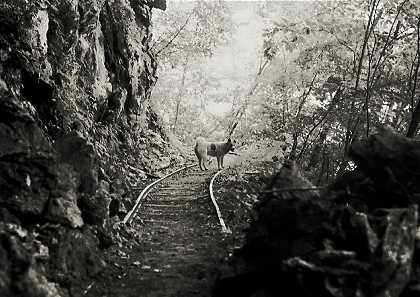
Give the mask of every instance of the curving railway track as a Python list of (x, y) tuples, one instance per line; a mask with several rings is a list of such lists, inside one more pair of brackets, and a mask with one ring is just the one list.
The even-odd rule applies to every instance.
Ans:
[(223, 259), (228, 256), (228, 246), (232, 245), (230, 236), (226, 238), (226, 233), (230, 231), (224, 222), (219, 208), (214, 198), (213, 187), (214, 181), (221, 172), (213, 170), (202, 171), (195, 165), (190, 165), (173, 172), (149, 185), (140, 193), (134, 206), (124, 219), (124, 223), (132, 225), (141, 235), (141, 241), (131, 249), (127, 249), (124, 257), (118, 259), (118, 266), (113, 268), (113, 275), (94, 286), (88, 296), (121, 296), (166, 297), (177, 296), (182, 297), (203, 296), (211, 296), (211, 290), (215, 280), (223, 267)]
[[(152, 192), (159, 185), (160, 193), (153, 193), (152, 198), (148, 199), (144, 208), (153, 208), (148, 212), (143, 212), (139, 218), (144, 222), (148, 220), (147, 217), (156, 215), (159, 216), (166, 214), (164, 210), (171, 210), (171, 208), (182, 207), (184, 204), (188, 206), (188, 202), (196, 198), (187, 198), (192, 194), (196, 194), (186, 189), (190, 189), (195, 186), (189, 182), (189, 180), (180, 179), (181, 183), (174, 184), (169, 181), (169, 178), (177, 174), (183, 175), (188, 170), (197, 166), (197, 164), (189, 165), (174, 171), (162, 177), (146, 186), (139, 195), (132, 209), (128, 212), (123, 221), (124, 224), (130, 224), (136, 217), (141, 209), (142, 204), (146, 201), (147, 195)], [(230, 233), (229, 229), (224, 222), (223, 218), (213, 192), (213, 187), (216, 177), (224, 171), (223, 169), (216, 172), (211, 178), (208, 189), (208, 193), (223, 232)], [(193, 171), (195, 176), (208, 176), (210, 173), (195, 171)], [(152, 202), (163, 202), (163, 204), (157, 204)], [(168, 218), (172, 217), (168, 213)], [(152, 218), (150, 222), (155, 222)], [(152, 203), (147, 204), (150, 200)], [(206, 195), (202, 195), (204, 198)], [(169, 183), (170, 187), (167, 186)]]

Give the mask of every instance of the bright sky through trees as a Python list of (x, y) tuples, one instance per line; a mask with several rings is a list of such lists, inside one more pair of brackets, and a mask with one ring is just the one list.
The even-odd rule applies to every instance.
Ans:
[[(257, 70), (262, 48), (264, 21), (262, 17), (257, 13), (259, 5), (261, 5), (262, 1), (227, 1), (231, 13), (230, 20), (232, 23), (233, 35), (226, 43), (215, 48), (212, 56), (206, 58), (199, 61), (203, 70), (203, 75), (218, 84), (217, 93), (211, 95), (216, 99), (207, 101), (206, 110), (220, 116), (230, 110), (231, 106), (231, 102), (226, 102), (222, 97), (251, 83)], [(185, 1), (173, 0), (167, 2), (167, 12), (155, 11), (154, 19), (159, 19), (160, 14), (165, 14), (174, 9), (178, 9), (190, 11), (195, 1)], [(162, 34), (156, 26), (155, 35)], [(194, 101), (197, 98), (186, 98), (186, 100)]]
[[(230, 4), (232, 11), (232, 21), (235, 27), (235, 31), (232, 38), (227, 45), (220, 47), (215, 51), (215, 55), (207, 61), (207, 68), (219, 81), (222, 87), (220, 91), (224, 90), (227, 94), (231, 90), (238, 88), (245, 84), (250, 85), (257, 71), (260, 53), (262, 48), (263, 36), (262, 36), (264, 25), (263, 19), (257, 14), (257, 10), (259, 3), (243, 2), (235, 1)], [(208, 107), (208, 111), (218, 114), (226, 112), (230, 107), (229, 103), (224, 102), (222, 103), (210, 103)]]

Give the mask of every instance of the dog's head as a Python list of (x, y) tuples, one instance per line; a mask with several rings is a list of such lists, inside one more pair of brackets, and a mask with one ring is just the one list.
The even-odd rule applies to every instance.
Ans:
[(237, 141), (232, 141), (231, 138), (228, 138), (226, 145), (227, 145), (228, 149), (228, 150), (233, 152), (235, 148), (236, 142)]

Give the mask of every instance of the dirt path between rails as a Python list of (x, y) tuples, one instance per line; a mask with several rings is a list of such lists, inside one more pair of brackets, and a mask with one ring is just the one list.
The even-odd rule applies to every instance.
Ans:
[(108, 268), (104, 275), (90, 287), (84, 296), (106, 296), (167, 297), (211, 296), (211, 289), (214, 281), (225, 267), (224, 263), (234, 244), (231, 236), (222, 233), (216, 214), (208, 194), (208, 184), (211, 177), (216, 171), (201, 172), (198, 168), (191, 168), (172, 177), (155, 188), (144, 201), (134, 222), (134, 226), (140, 229), (142, 235), (138, 243), (130, 249), (122, 247), (109, 253)]

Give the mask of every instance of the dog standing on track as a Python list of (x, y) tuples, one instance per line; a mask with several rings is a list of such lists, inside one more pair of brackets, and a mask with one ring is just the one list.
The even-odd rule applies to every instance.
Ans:
[(199, 162), (199, 166), (201, 170), (207, 170), (205, 163), (207, 162), (209, 156), (217, 158), (218, 169), (223, 168), (223, 159), (226, 154), (230, 151), (234, 152), (234, 144), (230, 138), (225, 142), (210, 142), (206, 141), (203, 137), (198, 137), (196, 140), (196, 144), (194, 150)]

